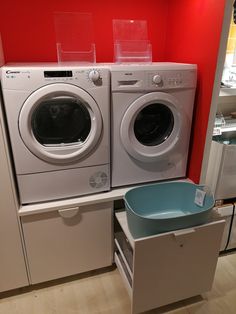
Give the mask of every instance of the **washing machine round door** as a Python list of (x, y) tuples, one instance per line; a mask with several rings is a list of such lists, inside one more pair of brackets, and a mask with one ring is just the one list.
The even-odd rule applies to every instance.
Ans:
[(143, 162), (150, 162), (157, 161), (159, 158), (171, 153), (178, 143), (186, 125), (186, 114), (181, 109), (181, 107), (177, 99), (173, 96), (169, 94), (161, 92), (153, 92), (140, 97), (130, 105), (124, 115), (121, 123), (120, 134), (121, 140), (126, 151), (134, 158)]
[(100, 111), (96, 102), (87, 92), (80, 88), (70, 84), (54, 83), (40, 88), (30, 95), (23, 104), (19, 117), (19, 129), (22, 139), (29, 150), (39, 158), (45, 161), (53, 163), (66, 163), (75, 161), (80, 159), (87, 155), (95, 146), (98, 142), (102, 132), (102, 119)]

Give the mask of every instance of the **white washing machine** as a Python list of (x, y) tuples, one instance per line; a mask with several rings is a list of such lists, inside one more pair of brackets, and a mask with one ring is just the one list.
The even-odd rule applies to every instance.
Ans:
[(7, 65), (2, 68), (2, 85), (5, 108), (20, 198), (22, 204), (53, 200), (110, 190), (110, 140), (109, 136), (110, 128), (109, 120), (110, 116), (110, 70), (102, 67), (60, 65), (56, 64)]
[(148, 65), (111, 65), (112, 105), (111, 125), (112, 131), (112, 147), (111, 162), (112, 166), (111, 185), (115, 187), (145, 182), (162, 180), (185, 177), (186, 171), (193, 108), (196, 85), (197, 71), (197, 65), (170, 63), (155, 63)]

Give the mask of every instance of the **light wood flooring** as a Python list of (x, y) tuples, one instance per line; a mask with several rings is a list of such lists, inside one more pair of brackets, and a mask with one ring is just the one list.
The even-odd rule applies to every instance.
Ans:
[[(114, 267), (92, 272), (44, 284), (37, 285), (30, 288), (23, 288), (15, 291), (0, 294), (0, 314), (100, 314), (130, 314), (130, 301), (127, 293), (117, 269)], [(224, 256), (219, 257), (217, 267), (216, 274), (212, 290), (204, 295), (196, 297), (167, 306), (147, 312), (149, 314), (160, 314), (164, 313), (175, 314), (236, 314), (236, 254), (229, 254)]]

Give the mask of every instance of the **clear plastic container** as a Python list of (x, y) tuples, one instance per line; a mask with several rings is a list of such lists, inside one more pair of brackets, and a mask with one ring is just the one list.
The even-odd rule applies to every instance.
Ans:
[(115, 62), (119, 63), (128, 62), (152, 62), (152, 47), (149, 41), (142, 41), (135, 40), (131, 41), (121, 41), (114, 43)]
[(96, 63), (96, 52), (94, 40), (93, 35), (93, 30), (92, 15), (89, 13), (67, 12), (58, 12), (54, 14), (54, 19), (57, 45), (57, 52), (58, 62), (64, 62), (68, 61), (73, 62), (92, 63)]
[(59, 63), (64, 62), (76, 62), (95, 63), (96, 61), (96, 53), (95, 44), (91, 44), (91, 46), (87, 48), (88, 49), (83, 51), (63, 50), (62, 45), (61, 43), (57, 43), (57, 53), (58, 61)]
[(144, 20), (113, 20), (113, 26), (114, 48), (114, 61), (118, 63), (127, 62), (152, 62), (152, 45), (148, 39), (147, 30), (147, 22)]

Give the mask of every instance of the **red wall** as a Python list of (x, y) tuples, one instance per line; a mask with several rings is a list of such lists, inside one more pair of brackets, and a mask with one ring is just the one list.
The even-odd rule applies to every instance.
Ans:
[(166, 36), (167, 13), (168, 1), (164, 0), (147, 0), (143, 1), (129, 0), (79, 0), (42, 0), (38, 1), (26, 0), (13, 0), (9, 1), (2, 1), (0, 12), (0, 28), (4, 49), (6, 62), (17, 61), (57, 61), (56, 50), (56, 42), (54, 28), (53, 12), (87, 12), (92, 13), (93, 19), (94, 33), (98, 62), (113, 62), (113, 56), (112, 19), (145, 19), (148, 23), (149, 37), (153, 45), (153, 57), (155, 61), (162, 61), (164, 57), (164, 51)]
[(179, 1), (171, 0), (169, 8), (166, 48), (165, 58), (170, 61), (194, 63), (198, 64), (198, 86), (195, 107), (195, 111), (193, 119), (193, 130), (190, 155), (188, 177), (198, 183), (200, 174), (209, 114), (216, 67), (223, 19), (225, 0), (181, 0)]
[(153, 51), (153, 61), (170, 61), (194, 63), (198, 64), (198, 86), (194, 117), (194, 125), (189, 164), (189, 177), (198, 183), (200, 174), (209, 112), (221, 31), (225, 0), (148, 0), (144, 1), (130, 0), (121, 0), (117, 1), (111, 0), (43, 0), (39, 1), (25, 0), (12, 0), (2, 2), (0, 13), (0, 30), (2, 37), (6, 62), (56, 61), (56, 43), (53, 18), (53, 12), (89, 12), (93, 14), (94, 33), (98, 62), (109, 62), (113, 61), (112, 19), (146, 19), (148, 24), (149, 37), (152, 43)]

